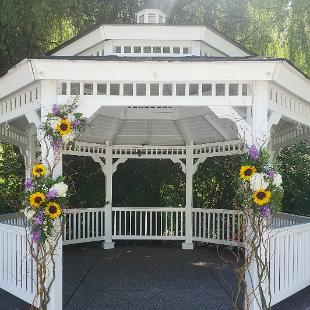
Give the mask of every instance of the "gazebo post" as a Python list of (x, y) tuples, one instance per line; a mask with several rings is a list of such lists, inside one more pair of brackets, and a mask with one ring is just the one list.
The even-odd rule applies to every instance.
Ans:
[[(61, 310), (63, 306), (63, 279), (62, 275), (63, 269), (63, 261), (62, 238), (61, 236), (54, 251), (53, 260), (53, 264), (51, 260), (47, 267), (48, 271), (47, 285), (49, 285), (51, 280), (52, 282), (49, 294), (50, 299), (46, 310)], [(42, 163), (53, 170), (53, 180), (62, 175), (63, 170), (62, 159), (62, 155), (60, 152), (59, 157), (56, 158), (53, 150), (49, 142), (45, 139), (41, 128), (37, 124), (37, 136), (41, 146), (41, 157)], [(41, 81), (41, 96), (45, 109), (41, 111), (41, 124), (45, 121), (47, 113), (51, 111), (52, 107), (55, 102), (55, 96), (56, 86), (55, 81), (47, 81)], [(61, 222), (57, 221), (55, 225), (55, 233), (57, 234), (61, 228)]]
[[(255, 98), (252, 107), (252, 118), (251, 122), (252, 132), (251, 131), (252, 141), (246, 141), (249, 147), (253, 144), (260, 148), (267, 148), (270, 137), (270, 131), (272, 124), (268, 120), (268, 111), (269, 89), (268, 81), (256, 81), (255, 86)], [(250, 263), (247, 271), (245, 275), (245, 278), (247, 286), (247, 291), (249, 298), (247, 306), (245, 305), (248, 310), (257, 310), (262, 308), (260, 294), (258, 289), (259, 285), (259, 273), (260, 271), (255, 257), (250, 257)], [(266, 276), (263, 283), (261, 283), (266, 299), (269, 299), (266, 295), (268, 292), (268, 276)], [(261, 245), (260, 254), (262, 260), (267, 259), (266, 255), (265, 246)], [(251, 239), (253, 235), (252, 227), (247, 227), (246, 236)], [(246, 248), (250, 246), (246, 242), (245, 244)], [(265, 235), (263, 241), (267, 242)], [(252, 252), (250, 248), (248, 252)]]
[(269, 90), (269, 86), (268, 81), (255, 81), (255, 95), (253, 104), (252, 109), (252, 132), (253, 144), (254, 144), (260, 147), (267, 148), (268, 139), (270, 138), (270, 130), (268, 127), (268, 106)]
[(191, 140), (191, 144), (186, 147), (186, 195), (185, 218), (185, 241), (182, 245), (182, 249), (191, 250), (193, 249), (192, 230), (192, 213), (193, 191), (193, 176), (194, 172), (193, 161), (193, 143)]
[(113, 221), (112, 214), (112, 193), (113, 195), (112, 187), (113, 169), (112, 146), (108, 145), (108, 142), (106, 147), (105, 162), (105, 202), (106, 200), (105, 209), (105, 240), (103, 245), (104, 249), (113, 249), (114, 247), (114, 242), (112, 242), (112, 219)]
[(35, 130), (34, 126), (29, 126), (28, 130), (27, 131), (27, 146), (23, 153), (24, 153), (25, 161), (25, 176), (26, 178), (30, 178), (31, 176), (31, 169), (32, 165), (36, 162), (36, 151), (35, 134)]

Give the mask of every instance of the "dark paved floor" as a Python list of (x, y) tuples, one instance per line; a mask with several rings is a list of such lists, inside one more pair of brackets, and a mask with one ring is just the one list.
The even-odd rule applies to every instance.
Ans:
[[(102, 250), (97, 243), (86, 245), (64, 247), (64, 309), (68, 310), (89, 309), (145, 310), (149, 309), (190, 310), (203, 309), (228, 310), (232, 309), (230, 301), (231, 288), (235, 283), (235, 278), (232, 267), (219, 258), (216, 248), (212, 246), (197, 247), (192, 251), (185, 251), (180, 249), (180, 245), (174, 245), (170, 243), (121, 243), (113, 250)], [(310, 286), (306, 289), (274, 307), (275, 310), (307, 310), (310, 306)], [(0, 290), (0, 310), (20, 310), (29, 309), (29, 306), (8, 293)], [(230, 255), (227, 251), (225, 255)]]

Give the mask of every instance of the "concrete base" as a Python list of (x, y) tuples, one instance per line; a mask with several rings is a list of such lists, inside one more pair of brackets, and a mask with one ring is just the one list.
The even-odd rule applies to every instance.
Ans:
[(182, 245), (182, 249), (187, 250), (193, 250), (194, 248), (194, 244), (193, 243), (189, 243), (183, 242)]
[(115, 242), (108, 242), (102, 241), (101, 243), (101, 247), (104, 249), (114, 249), (115, 245)]

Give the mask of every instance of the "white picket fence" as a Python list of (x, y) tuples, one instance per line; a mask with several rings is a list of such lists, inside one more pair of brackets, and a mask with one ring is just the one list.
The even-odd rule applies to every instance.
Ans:
[(23, 226), (24, 221), (25, 220), (16, 214), (8, 218), (11, 216), (0, 216), (0, 288), (5, 290), (25, 301), (31, 304), (33, 301), (36, 294), (36, 286), (37, 280), (36, 269), (36, 265), (29, 252), (29, 245), (28, 240), (29, 232), (29, 228)]
[[(267, 234), (269, 261), (270, 278), (271, 304), (274, 305), (297, 292), (310, 285), (310, 266), (309, 262), (310, 252), (310, 219), (308, 218), (285, 215), (285, 219), (289, 222), (289, 216), (292, 222), (296, 221), (296, 226), (288, 226), (269, 230)], [(282, 214), (280, 214), (280, 219), (283, 220)], [(298, 223), (298, 219), (302, 223)]]

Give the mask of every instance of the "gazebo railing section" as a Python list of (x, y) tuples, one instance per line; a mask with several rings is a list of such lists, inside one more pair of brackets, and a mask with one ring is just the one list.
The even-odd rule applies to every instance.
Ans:
[(10, 215), (4, 216), (0, 216), (0, 288), (5, 290), (25, 301), (31, 304), (33, 301), (37, 291), (36, 286), (37, 280), (36, 269), (36, 265), (29, 252), (29, 242), (32, 242), (28, 239), (30, 232), (28, 228), (21, 225), (21, 218), (14, 214), (9, 219)]
[(69, 209), (65, 211), (65, 224), (63, 238), (63, 245), (104, 240), (105, 209), (106, 208), (88, 208), (86, 209)]
[(113, 216), (113, 228), (112, 239), (145, 239), (178, 240), (184, 240), (185, 232), (185, 208), (112, 208)]
[[(134, 208), (118, 207), (112, 208), (112, 239), (135, 240), (185, 240), (185, 208), (148, 208), (138, 207)], [(235, 210), (211, 209), (207, 209), (193, 208), (193, 240), (196, 241), (235, 246), (242, 245), (242, 213)], [(104, 240), (104, 226), (105, 208), (90, 208), (88, 209), (72, 209), (66, 210), (66, 218), (63, 241), (63, 245), (70, 244)]]
[(193, 208), (193, 240), (197, 241), (234, 246), (242, 246), (242, 225), (243, 217), (241, 212), (235, 210), (213, 209), (209, 209)]

